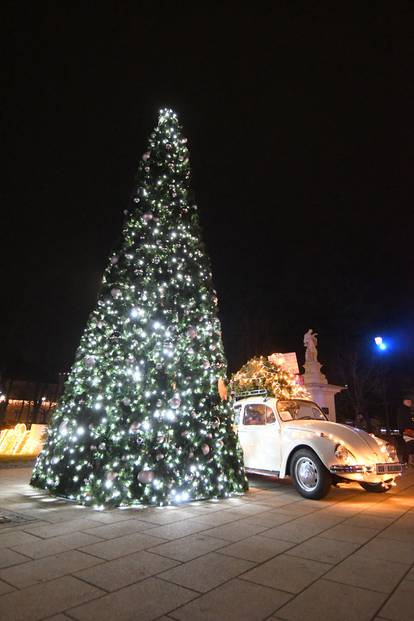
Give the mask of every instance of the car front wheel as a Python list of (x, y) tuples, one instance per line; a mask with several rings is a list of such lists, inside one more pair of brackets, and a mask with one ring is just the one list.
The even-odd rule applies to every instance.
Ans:
[(331, 475), (319, 458), (314, 452), (308, 449), (300, 449), (294, 455), (292, 460), (290, 472), (295, 486), (297, 490), (303, 497), (311, 499), (321, 499), (328, 493), (332, 480)]
[(360, 486), (364, 489), (369, 492), (376, 493), (384, 493), (388, 491), (392, 487), (390, 483), (386, 482), (380, 483), (374, 483), (360, 482)]

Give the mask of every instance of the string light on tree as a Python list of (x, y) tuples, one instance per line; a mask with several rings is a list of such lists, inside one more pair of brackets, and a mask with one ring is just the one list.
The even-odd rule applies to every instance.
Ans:
[(268, 357), (263, 356), (251, 358), (237, 373), (233, 374), (231, 381), (232, 389), (236, 394), (245, 391), (263, 389), (267, 390), (268, 395), (279, 399), (300, 398), (310, 399), (310, 396), (304, 387), (298, 384), (296, 376), (290, 371), (284, 367), (283, 355), (274, 354)]
[(197, 212), (189, 185), (190, 171), (188, 149), (175, 113), (164, 108), (138, 167), (137, 182), (126, 217), (120, 247), (110, 257), (95, 310), (91, 314), (66, 383), (64, 393), (52, 421), (47, 442), (35, 465), (31, 484), (97, 508), (145, 503), (161, 505), (203, 498), (213, 498), (243, 492), (247, 486), (242, 464), (241, 452), (233, 427), (233, 414), (224, 397), (223, 380), (226, 370), (215, 291), (212, 286), (210, 265), (201, 241)]

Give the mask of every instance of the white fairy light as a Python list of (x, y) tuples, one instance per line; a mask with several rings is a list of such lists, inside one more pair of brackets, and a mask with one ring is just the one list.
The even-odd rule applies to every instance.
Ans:
[[(243, 490), (244, 483), (234, 438), (225, 424), (210, 433), (210, 398), (216, 395), (218, 377), (225, 365), (210, 273), (194, 220), (195, 206), (190, 201), (188, 150), (174, 112), (166, 108), (161, 111), (158, 124), (150, 138), (146, 153), (140, 162), (139, 180), (123, 231), (122, 245), (114, 254), (103, 279), (103, 290), (86, 329), (57, 414), (60, 425), (52, 426), (45, 452), (35, 469), (36, 484), (58, 491), (76, 501), (101, 509), (106, 505), (127, 507), (132, 504), (153, 503), (162, 506), (198, 498), (226, 496)], [(143, 470), (150, 472), (148, 482), (137, 485), (137, 475)], [(219, 416), (225, 421), (228, 405), (222, 404)], [(194, 336), (188, 336), (188, 326), (194, 326)], [(231, 469), (226, 467), (233, 454)], [(71, 482), (66, 495), (66, 481)]]

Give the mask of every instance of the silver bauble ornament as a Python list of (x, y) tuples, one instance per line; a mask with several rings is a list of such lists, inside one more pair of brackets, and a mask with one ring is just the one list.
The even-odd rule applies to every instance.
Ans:
[(89, 369), (94, 367), (96, 363), (96, 359), (95, 356), (86, 356), (84, 360), (85, 367)]
[(176, 394), (169, 400), (169, 404), (172, 409), (176, 409), (180, 406), (181, 402), (181, 400), (178, 394)]
[(59, 431), (60, 435), (61, 435), (65, 436), (68, 432), (68, 423), (66, 422), (62, 422), (59, 426)]

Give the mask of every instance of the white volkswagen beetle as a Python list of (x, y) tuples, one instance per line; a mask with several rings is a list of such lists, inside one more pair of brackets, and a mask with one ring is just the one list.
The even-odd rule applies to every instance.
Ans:
[(402, 464), (398, 462), (394, 448), (365, 431), (329, 421), (316, 403), (302, 399), (278, 399), (262, 396), (263, 391), (254, 391), (253, 396), (240, 395), (234, 405), (236, 415), (235, 420), (243, 452), (246, 472), (282, 478), (290, 475), (298, 492), (306, 498), (319, 499), (326, 495), (332, 483), (346, 479), (356, 481), (366, 490), (372, 492), (384, 492), (390, 489), (395, 477), (402, 473)]

